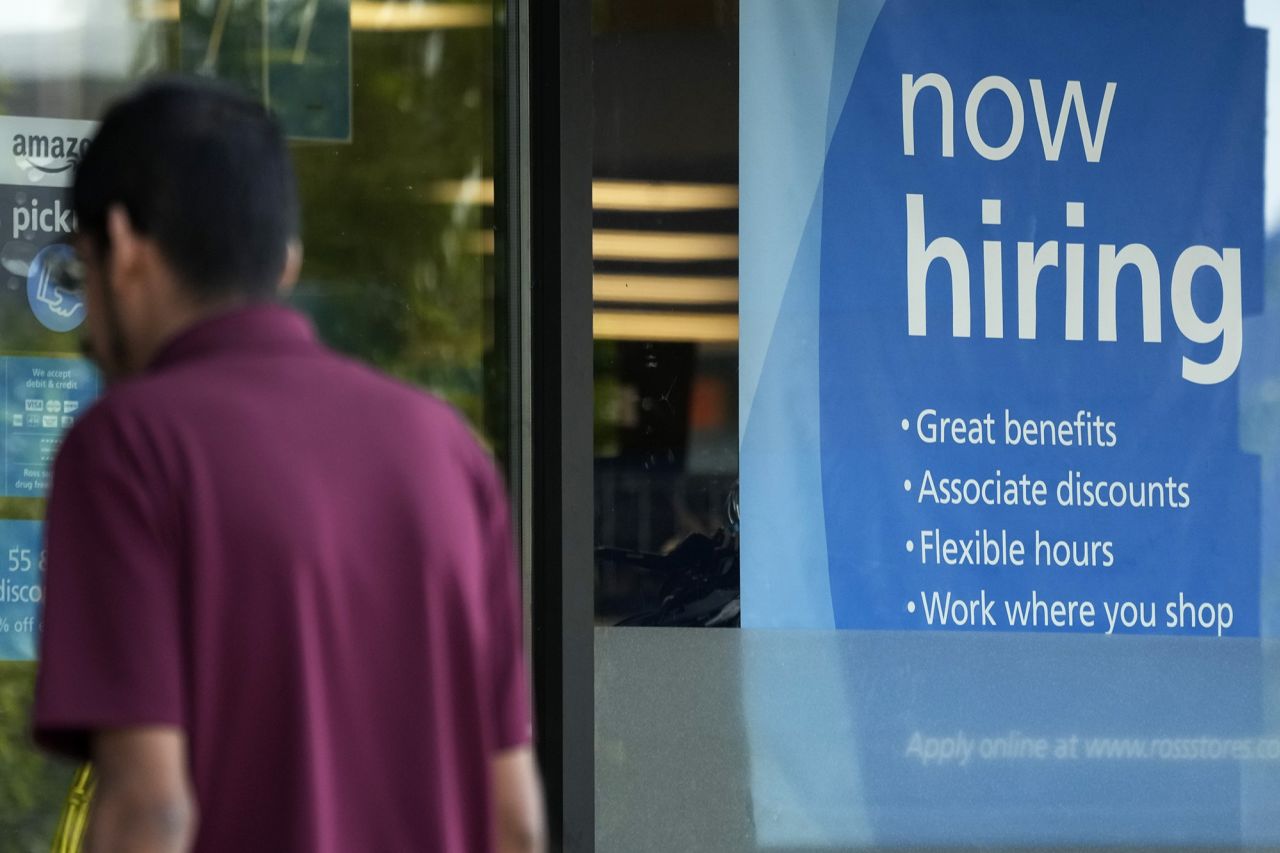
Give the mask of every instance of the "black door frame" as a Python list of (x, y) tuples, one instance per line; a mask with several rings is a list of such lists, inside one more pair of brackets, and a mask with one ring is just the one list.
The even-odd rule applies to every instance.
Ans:
[(511, 63), (527, 69), (528, 232), (529, 254), (528, 397), (532, 439), (526, 495), (532, 657), (538, 754), (546, 787), (549, 832), (553, 850), (574, 852), (594, 850), (594, 602), (593, 537), (592, 135), (591, 9), (589, 0), (508, 0), (508, 27), (518, 35), (527, 24), (526, 61)]

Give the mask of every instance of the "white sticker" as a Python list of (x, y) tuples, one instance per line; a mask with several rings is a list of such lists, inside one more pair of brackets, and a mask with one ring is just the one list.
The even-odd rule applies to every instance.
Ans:
[(97, 122), (80, 120), (10, 116), (0, 116), (0, 184), (70, 187), (74, 176), (74, 169), (97, 127)]

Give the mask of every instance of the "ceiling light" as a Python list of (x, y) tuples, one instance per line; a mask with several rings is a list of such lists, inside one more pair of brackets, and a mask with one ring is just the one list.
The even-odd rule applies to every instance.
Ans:
[[(595, 180), (592, 185), (593, 208), (603, 210), (650, 212), (670, 212), (727, 209), (736, 209), (738, 202), (738, 187), (730, 184), (708, 184), (614, 180)], [(494, 196), (493, 181), (490, 177), (469, 179), (437, 181), (431, 185), (427, 195), (432, 202), (444, 204), (493, 204)]]
[(593, 280), (593, 300), (600, 302), (654, 304), (736, 304), (738, 297), (738, 280), (731, 277), (689, 277), (607, 274), (596, 274)]
[(628, 211), (684, 211), (718, 209), (735, 209), (738, 204), (738, 187), (731, 184), (712, 184), (632, 181), (620, 180), (595, 180), (593, 184), (593, 206), (597, 209)]
[(144, 21), (167, 22), (176, 22), (180, 16), (180, 0), (134, 0), (132, 7), (133, 18)]
[[(480, 28), (493, 26), (493, 10), (490, 5), (478, 3), (405, 2), (376, 2), (372, 0), (352, 0), (350, 7), (350, 22), (353, 30), (370, 31), (408, 31), (459, 28)], [(156, 22), (177, 22), (180, 17), (180, 0), (134, 0), (133, 11), (135, 19)]]
[[(593, 234), (593, 253), (596, 260), (658, 262), (733, 261), (738, 257), (738, 239), (736, 235), (673, 232), (596, 230)], [(467, 247), (471, 252), (489, 254), (494, 252), (495, 236), (492, 229), (481, 229), (470, 233), (467, 238)]]
[(469, 178), (460, 180), (445, 180), (433, 182), (428, 188), (427, 197), (432, 203), (471, 206), (493, 206), (495, 198), (494, 180), (486, 178)]
[(598, 230), (593, 233), (593, 254), (596, 259), (639, 261), (699, 261), (736, 260), (738, 256), (738, 239), (736, 235), (726, 234), (642, 231)]
[(477, 3), (461, 4), (432, 2), (422, 3), (386, 2), (371, 2), (367, 0), (353, 0), (350, 11), (352, 28), (356, 30), (377, 31), (403, 31), (457, 28), (487, 27), (493, 25), (493, 9), (490, 5)]
[(738, 319), (736, 314), (709, 314), (608, 311), (597, 310), (593, 315), (593, 334), (596, 339), (675, 342), (731, 343), (738, 341)]

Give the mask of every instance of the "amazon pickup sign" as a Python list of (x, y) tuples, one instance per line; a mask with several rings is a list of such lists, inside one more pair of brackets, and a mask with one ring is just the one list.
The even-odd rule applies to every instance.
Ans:
[(66, 239), (74, 230), (74, 219), (68, 189), (72, 186), (76, 166), (86, 150), (96, 126), (95, 122), (77, 120), (8, 116), (0, 116), (0, 211), (9, 210), (8, 220), (0, 224), (0, 233), (8, 240), (39, 249), (52, 242)]
[[(22, 291), (21, 284), (25, 279), (26, 300), (32, 317), (42, 329), (59, 335), (75, 331), (84, 321), (84, 307), (79, 295), (61, 288), (72, 254), (66, 243), (76, 228), (70, 194), (76, 167), (87, 149), (97, 124), (90, 121), (0, 115), (0, 245), (0, 267), (9, 275), (10, 291)], [(50, 342), (57, 352), (76, 348), (68, 344)], [(15, 329), (9, 334), (20, 337), (27, 333)], [(31, 350), (33, 345), (26, 341), (21, 348)]]

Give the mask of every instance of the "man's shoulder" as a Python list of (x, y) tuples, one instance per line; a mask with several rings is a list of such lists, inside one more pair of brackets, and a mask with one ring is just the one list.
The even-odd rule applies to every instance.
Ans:
[[(183, 431), (208, 422), (210, 413), (226, 416), (228, 399), (236, 400), (232, 408), (247, 406), (270, 410), (280, 402), (277, 398), (258, 399), (272, 393), (261, 386), (241, 386), (233, 374), (221, 373), (211, 365), (190, 365), (144, 374), (113, 386), (89, 408), (73, 427), (68, 439), (78, 435), (80, 440), (112, 434), (141, 434), (156, 438), (173, 428)], [(421, 440), (431, 435), (469, 459), (488, 457), (470, 422), (454, 405), (430, 391), (393, 376), (359, 360), (318, 346), (298, 380), (319, 391), (327, 404), (353, 412), (378, 413), (383, 420), (409, 426)]]
[[(92, 408), (102, 411), (99, 417), (128, 416), (140, 412), (158, 416), (166, 412), (181, 411), (184, 406), (228, 394), (252, 394), (263, 387), (256, 379), (280, 374), (271, 367), (288, 362), (264, 355), (260, 362), (194, 361), (135, 376), (109, 388)], [(291, 381), (325, 389), (328, 396), (335, 399), (351, 395), (371, 395), (447, 418), (454, 416), (452, 407), (430, 392), (387, 374), (362, 361), (319, 345), (305, 353), (305, 366), (291, 365), (286, 372)]]
[(382, 408), (401, 429), (408, 430), (413, 436), (415, 445), (424, 452), (434, 449), (443, 453), (466, 471), (468, 479), (482, 492), (501, 484), (491, 448), (464, 413), (452, 403), (434, 393), (354, 359), (338, 354), (331, 354), (332, 358), (345, 365), (368, 391), (378, 396), (386, 404)]
[(130, 380), (109, 388), (84, 411), (64, 436), (62, 446), (64, 453), (74, 447), (87, 447), (109, 442), (118, 442), (144, 428), (149, 432), (157, 428), (166, 412), (172, 409), (173, 396), (164, 384), (148, 380)]
[(401, 421), (406, 418), (419, 427), (465, 443), (477, 444), (476, 435), (465, 415), (451, 403), (429, 390), (383, 371), (367, 363), (331, 350), (326, 350), (322, 359), (327, 376), (337, 381), (332, 390), (336, 397), (349, 396), (371, 398), (382, 411)]

